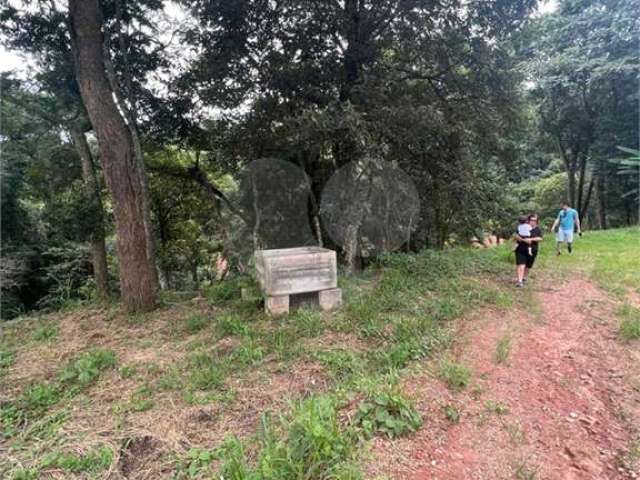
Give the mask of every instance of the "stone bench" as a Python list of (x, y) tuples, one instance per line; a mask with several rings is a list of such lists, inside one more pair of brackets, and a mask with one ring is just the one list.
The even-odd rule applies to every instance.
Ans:
[(290, 295), (318, 292), (318, 301), (322, 310), (332, 310), (337, 308), (341, 305), (342, 299), (341, 289), (337, 288), (337, 264), (335, 251), (317, 247), (300, 247), (283, 249), (259, 250), (255, 252), (255, 262), (258, 281), (265, 296), (265, 312), (276, 315), (289, 312)]

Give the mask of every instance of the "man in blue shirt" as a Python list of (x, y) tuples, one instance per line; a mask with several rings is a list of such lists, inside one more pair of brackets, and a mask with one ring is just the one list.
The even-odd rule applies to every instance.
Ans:
[(566, 242), (569, 254), (572, 252), (572, 247), (574, 231), (577, 225), (577, 231), (580, 236), (581, 234), (581, 227), (578, 212), (569, 206), (569, 205), (566, 201), (561, 203), (561, 209), (557, 217), (552, 226), (552, 230), (555, 231), (557, 226), (556, 241), (557, 256), (561, 254), (560, 247), (561, 243)]

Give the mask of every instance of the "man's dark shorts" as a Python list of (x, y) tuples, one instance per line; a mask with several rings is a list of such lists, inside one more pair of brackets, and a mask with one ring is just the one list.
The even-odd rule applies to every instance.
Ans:
[(523, 252), (517, 249), (515, 253), (516, 257), (516, 265), (524, 265), (530, 269), (533, 267), (537, 254), (537, 252), (530, 256), (527, 251)]

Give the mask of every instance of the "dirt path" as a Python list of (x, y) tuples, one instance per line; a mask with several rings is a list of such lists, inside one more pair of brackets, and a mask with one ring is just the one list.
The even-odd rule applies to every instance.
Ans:
[[(485, 311), (479, 312), (465, 324), (464, 341), (459, 345), (458, 360), (473, 369), (475, 384), (462, 393), (453, 394), (432, 375), (419, 375), (406, 382), (405, 388), (418, 398), (426, 425), (413, 437), (397, 441), (376, 440), (367, 478), (467, 480), (476, 479), (508, 479), (593, 480), (639, 478), (640, 448), (640, 349), (638, 344), (624, 344), (616, 337), (615, 303), (591, 283), (577, 279), (561, 285), (540, 289), (536, 294), (540, 302), (538, 315)], [(496, 347), (500, 339), (509, 338), (511, 347), (507, 361), (501, 364), (496, 361)], [(450, 422), (443, 413), (447, 404), (461, 413), (459, 422)]]

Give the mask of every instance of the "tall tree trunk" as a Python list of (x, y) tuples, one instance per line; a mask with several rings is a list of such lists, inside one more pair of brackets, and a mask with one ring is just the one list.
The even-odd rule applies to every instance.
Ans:
[(69, 26), (77, 81), (88, 115), (97, 135), (107, 185), (113, 198), (120, 272), (120, 285), (123, 302), (128, 311), (148, 311), (156, 307), (157, 279), (154, 263), (149, 252), (144, 208), (148, 205), (144, 197), (144, 172), (139, 169), (134, 156), (134, 147), (130, 131), (116, 105), (106, 74), (102, 47), (101, 16), (99, 0), (69, 0)]
[[(103, 36), (103, 59), (106, 77), (117, 102), (117, 106), (124, 117), (125, 123), (129, 129), (133, 146), (133, 160), (138, 170), (137, 174), (141, 180), (142, 188), (142, 199), (143, 203), (142, 210), (144, 217), (144, 226), (146, 231), (147, 255), (151, 262), (154, 262), (156, 250), (150, 213), (148, 185), (143, 153), (137, 126), (135, 102), (133, 96), (132, 83), (127, 54), (121, 30), (121, 22), (122, 10), (120, 1), (116, 0), (116, 18), (119, 42), (125, 63), (124, 79), (127, 86), (127, 99), (121, 91), (110, 56), (110, 43), (108, 34)], [(158, 282), (156, 269), (156, 283)]]
[(572, 208), (576, 208), (577, 204), (576, 186), (576, 179), (575, 170), (567, 170), (568, 182), (568, 192), (569, 198), (568, 200)]
[(340, 88), (340, 102), (345, 102), (351, 100), (352, 89), (358, 80), (360, 69), (360, 40), (361, 30), (360, 7), (359, 0), (345, 0), (344, 11), (345, 20), (347, 26), (344, 33), (347, 45), (346, 46), (343, 59), (343, 79)]
[(587, 217), (589, 209), (591, 197), (595, 182), (595, 175), (592, 174), (587, 190), (584, 203), (582, 206), (579, 206), (579, 218), (582, 226), (583, 220)]
[(604, 169), (605, 168), (601, 167), (598, 172), (597, 185), (596, 185), (598, 200), (598, 216), (599, 228), (604, 230), (608, 228), (607, 223), (607, 215), (606, 192), (606, 181)]
[[(586, 178), (587, 168), (587, 162), (588, 158), (586, 154), (582, 154), (580, 160), (580, 164), (579, 169), (577, 191), (577, 200), (575, 204), (572, 204), (573, 207), (578, 209), (582, 214), (583, 206), (584, 186)], [(584, 213), (586, 214), (586, 210)]]
[(105, 243), (103, 206), (101, 200), (96, 178), (93, 160), (84, 132), (76, 126), (71, 126), (70, 132), (75, 147), (81, 161), (82, 172), (85, 194), (88, 202), (95, 206), (95, 226), (91, 236), (91, 243), (92, 259), (95, 283), (98, 295), (101, 300), (107, 300), (109, 295), (108, 286), (108, 275)]

